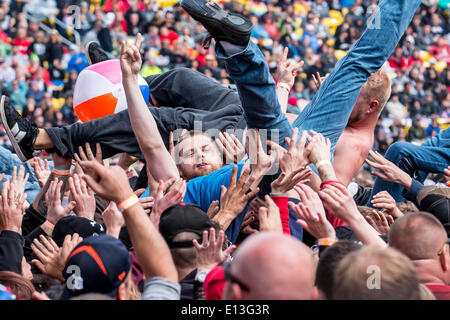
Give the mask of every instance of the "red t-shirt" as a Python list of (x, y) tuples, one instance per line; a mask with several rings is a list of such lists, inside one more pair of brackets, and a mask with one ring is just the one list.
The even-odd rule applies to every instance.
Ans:
[(170, 29), (168, 35), (164, 36), (162, 35), (158, 36), (160, 37), (161, 44), (165, 38), (170, 40), (170, 43), (171, 47), (178, 38), (179, 37), (177, 33), (171, 30)]
[(426, 285), (427, 288), (433, 293), (437, 300), (450, 300), (450, 286), (448, 285)]
[(27, 39), (23, 39), (21, 40), (17, 38), (12, 41), (12, 45), (20, 47), (19, 48), (19, 52), (24, 55), (28, 54), (27, 53), (27, 50), (30, 45), (30, 43)]

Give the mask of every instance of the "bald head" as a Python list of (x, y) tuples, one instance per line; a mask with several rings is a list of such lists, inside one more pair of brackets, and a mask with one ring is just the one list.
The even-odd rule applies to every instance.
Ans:
[(311, 250), (305, 245), (292, 237), (281, 234), (265, 232), (261, 232), (249, 238), (240, 246), (230, 267), (231, 274), (250, 289), (246, 292), (236, 283), (227, 283), (224, 299), (311, 299), (316, 297), (316, 289), (314, 288), (315, 274), (315, 270)]
[(405, 215), (398, 219), (396, 221), (392, 226), (389, 233), (389, 246), (395, 248), (405, 254), (412, 260), (435, 259), (440, 249), (447, 239), (447, 234), (444, 228), (438, 219), (429, 213), (423, 212), (418, 212)]

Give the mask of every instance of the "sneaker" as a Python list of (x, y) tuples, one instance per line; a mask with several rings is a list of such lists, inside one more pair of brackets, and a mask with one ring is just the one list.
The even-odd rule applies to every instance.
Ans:
[(253, 26), (252, 22), (247, 18), (238, 14), (226, 12), (216, 3), (212, 0), (182, 0), (181, 5), (195, 20), (199, 21), (216, 41), (226, 41), (233, 44), (246, 47), (250, 40), (250, 36)]
[(104, 61), (109, 60), (108, 56), (98, 43), (91, 41), (86, 44), (85, 49), (86, 54), (89, 65), (95, 64)]
[(33, 157), (34, 148), (33, 147), (34, 142), (39, 132), (39, 130), (37, 126), (20, 116), (12, 104), (9, 98), (3, 95), (0, 100), (0, 114), (2, 123), (16, 153), (21, 161), (25, 162)]

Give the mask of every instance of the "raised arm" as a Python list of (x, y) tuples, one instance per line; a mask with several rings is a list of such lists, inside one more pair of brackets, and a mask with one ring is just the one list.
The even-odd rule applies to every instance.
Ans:
[(167, 244), (153, 224), (150, 220), (134, 194), (129, 184), (128, 179), (124, 170), (117, 166), (105, 167), (94, 161), (81, 161), (81, 165), (84, 171), (90, 174), (83, 177), (87, 184), (100, 196), (108, 200), (116, 202), (123, 211), (123, 215), (137, 258), (147, 280), (154, 277), (161, 277), (174, 282), (178, 282), (178, 275)]
[(138, 85), (138, 76), (141, 68), (142, 62), (139, 50), (141, 46), (141, 35), (138, 33), (135, 44), (126, 49), (123, 41), (120, 60), (122, 73), (122, 81), (126, 96), (131, 124), (141, 150), (147, 163), (147, 170), (157, 181), (162, 180), (166, 181), (172, 178), (179, 179), (179, 174), (175, 163), (165, 146), (161, 137), (156, 123), (143, 98)]

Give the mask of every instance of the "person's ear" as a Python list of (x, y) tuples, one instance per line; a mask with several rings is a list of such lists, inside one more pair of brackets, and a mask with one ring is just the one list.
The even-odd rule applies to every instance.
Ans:
[(233, 300), (243, 300), (243, 295), (241, 287), (238, 284), (234, 283), (232, 284), (231, 285), (231, 292), (233, 296)]
[(445, 249), (444, 247), (444, 251), (439, 257), (441, 266), (444, 272), (448, 271), (450, 268), (450, 246), (447, 245)]
[(369, 105), (368, 113), (372, 113), (377, 111), (379, 107), (379, 101), (375, 100), (372, 100)]
[(116, 295), (116, 300), (126, 300), (126, 285), (124, 280), (119, 286)]
[(321, 290), (317, 287), (315, 286), (313, 289), (311, 296), (311, 300), (328, 300), (326, 294)]

